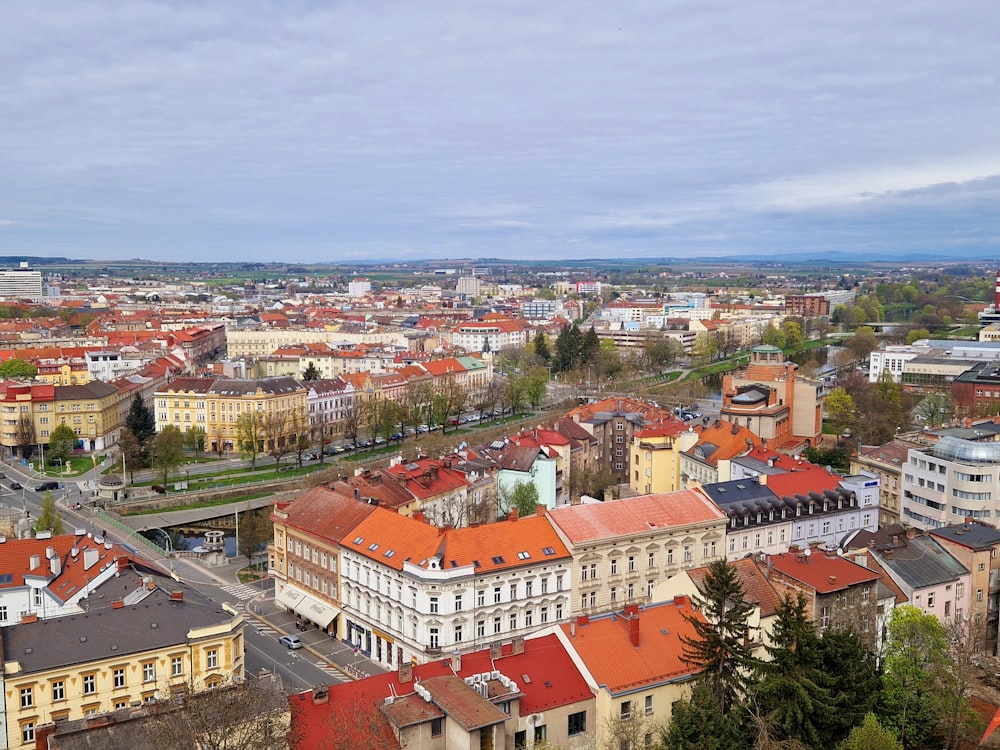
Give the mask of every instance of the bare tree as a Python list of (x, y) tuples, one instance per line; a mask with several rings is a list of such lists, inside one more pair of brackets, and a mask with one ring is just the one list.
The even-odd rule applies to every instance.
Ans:
[(237, 446), (242, 457), (251, 459), (251, 467), (255, 470), (257, 456), (263, 449), (264, 426), (261, 416), (255, 411), (247, 411), (240, 415), (236, 423), (237, 441)]
[(33, 420), (30, 415), (22, 416), (18, 419), (16, 435), (18, 447), (22, 458), (29, 461), (34, 451), (37, 440), (35, 425)]
[(291, 425), (292, 415), (285, 411), (275, 411), (267, 415), (263, 422), (262, 435), (266, 453), (275, 460), (275, 468), (279, 467), (281, 458), (293, 451), (294, 438), (291, 432)]
[(162, 689), (160, 699), (149, 708), (150, 714), (142, 721), (141, 733), (145, 747), (188, 749), (211, 748), (215, 750), (274, 750), (288, 748), (289, 711), (287, 700), (277, 679), (271, 676), (257, 678), (251, 677), (241, 683), (194, 694), (181, 690)]
[[(312, 445), (312, 433), (307, 415), (304, 408), (292, 410), (288, 417), (288, 446), (291, 452), (295, 453), (297, 465), (301, 467), (304, 454)], [(322, 447), (320, 452), (322, 456)]]

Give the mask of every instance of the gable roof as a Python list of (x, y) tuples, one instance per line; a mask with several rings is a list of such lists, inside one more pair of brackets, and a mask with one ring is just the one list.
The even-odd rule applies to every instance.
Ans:
[(338, 542), (374, 511), (375, 506), (336, 491), (320, 486), (311, 489), (293, 500), (276, 505), (276, 512), (287, 517), (282, 520), (289, 526), (318, 537), (332, 541)]
[(646, 533), (659, 529), (713, 522), (727, 517), (705, 494), (696, 489), (690, 489), (626, 498), (600, 503), (562, 506), (549, 510), (546, 515), (574, 545), (631, 534)]
[(768, 556), (768, 566), (814, 590), (818, 594), (828, 594), (847, 589), (854, 585), (877, 582), (880, 577), (877, 573), (848, 559), (834, 554), (814, 551), (808, 556), (791, 552)]

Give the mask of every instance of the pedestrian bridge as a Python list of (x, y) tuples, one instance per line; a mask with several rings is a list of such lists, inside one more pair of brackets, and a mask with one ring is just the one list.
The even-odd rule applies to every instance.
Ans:
[(225, 518), (243, 512), (269, 506), (282, 499), (289, 499), (299, 494), (299, 492), (290, 492), (192, 509), (155, 511), (138, 515), (120, 515), (110, 510), (103, 511), (119, 523), (135, 532), (140, 532), (158, 528), (211, 526), (213, 521)]

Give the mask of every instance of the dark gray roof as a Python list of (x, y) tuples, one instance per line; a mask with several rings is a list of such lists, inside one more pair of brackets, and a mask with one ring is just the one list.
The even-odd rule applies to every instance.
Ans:
[(36, 622), (13, 625), (0, 629), (5, 661), (19, 662), (25, 674), (89, 662), (115, 654), (125, 655), (145, 652), (187, 642), (189, 629), (231, 622), (232, 616), (192, 588), (170, 581), (170, 589), (183, 592), (183, 601), (172, 600), (168, 591), (158, 587), (139, 601), (116, 609), (110, 603), (121, 598), (129, 602), (143, 586), (143, 577), (128, 569), (100, 587), (88, 597), (89, 611), (83, 614), (40, 620)]
[(758, 503), (762, 503), (762, 507), (780, 507), (781, 501), (767, 485), (761, 485), (754, 479), (741, 479), (731, 481), (704, 485), (700, 488), (723, 510), (727, 512), (739, 506), (743, 506), (748, 509)]
[(249, 395), (254, 394), (259, 390), (264, 393), (272, 394), (291, 393), (303, 390), (303, 386), (292, 377), (284, 376), (280, 377), (266, 378), (254, 380), (243, 380), (224, 378), (218, 379), (208, 393), (233, 396)]
[(928, 587), (956, 580), (960, 576), (970, 572), (935, 540), (928, 536), (918, 536), (912, 539), (906, 539), (904, 544), (885, 551), (872, 550), (880, 565), (892, 571), (906, 584), (913, 589)]
[(88, 383), (79, 385), (55, 386), (54, 390), (56, 400), (76, 400), (97, 399), (109, 396), (118, 393), (118, 389), (113, 385), (97, 380)]
[(1000, 545), (1000, 530), (986, 524), (969, 522), (935, 529), (930, 532), (933, 536), (942, 538), (954, 543), (976, 550), (985, 550)]

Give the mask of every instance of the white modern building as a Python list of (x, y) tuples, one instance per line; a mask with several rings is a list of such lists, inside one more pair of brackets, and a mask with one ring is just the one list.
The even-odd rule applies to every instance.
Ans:
[(43, 296), (42, 276), (40, 271), (31, 270), (26, 262), (22, 262), (19, 268), (0, 270), (0, 298), (7, 299), (26, 299), (39, 302)]

